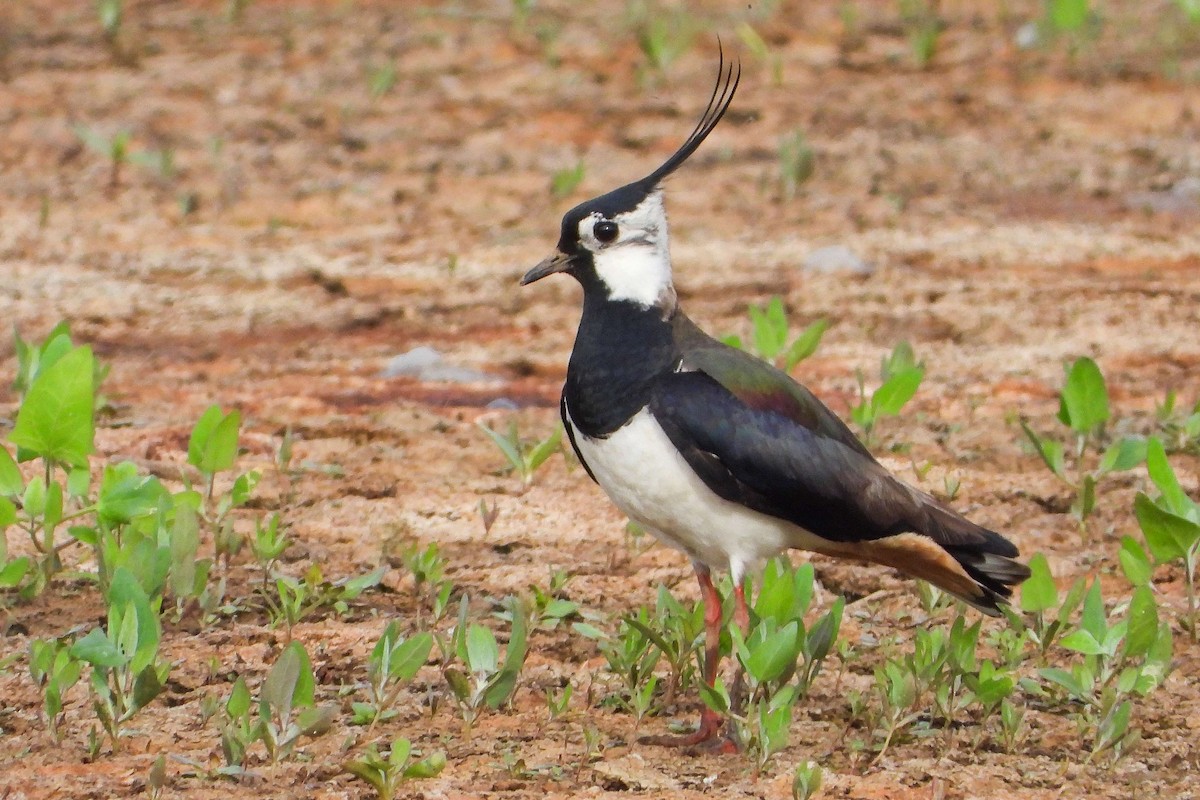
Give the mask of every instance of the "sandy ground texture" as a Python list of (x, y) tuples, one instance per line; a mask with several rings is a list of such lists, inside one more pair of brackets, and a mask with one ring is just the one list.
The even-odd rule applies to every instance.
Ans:
[[(1115, 559), (1119, 537), (1137, 532), (1130, 502), (1147, 481), (1140, 470), (1105, 481), (1087, 542), (1068, 512), (1069, 495), (1023, 443), (1018, 419), (1052, 431), (1065, 361), (1094, 356), (1108, 377), (1119, 432), (1153, 432), (1155, 406), (1171, 388), (1190, 406), (1200, 395), (1200, 38), (1171, 4), (1109, 3), (1092, 39), (1020, 49), (1013, 42), (1041, 3), (942, 3), (939, 48), (928, 69), (917, 69), (895, 3), (694, 3), (692, 45), (663, 75), (648, 67), (635, 33), (636, 4), (539, 3), (522, 23), (510, 3), (252, 2), (234, 19), (226, 2), (127, 2), (118, 36), (104, 37), (94, 4), (31, 0), (0, 7), (0, 320), (37, 339), (61, 318), (112, 367), (93, 467), (128, 458), (177, 487), (191, 425), (213, 401), (245, 413), (242, 464), (267, 474), (239, 528), (278, 510), (298, 543), (282, 569), (298, 576), (313, 562), (335, 578), (366, 572), (412, 543), (439, 543), (452, 579), (484, 620), (491, 602), (569, 569), (566, 597), (614, 620), (668, 585), (684, 600), (697, 597), (686, 559), (662, 547), (631, 551), (620, 515), (569, 458), (553, 456), (526, 491), (475, 423), (549, 434), (578, 314), (579, 288), (566, 278), (519, 289), (517, 278), (552, 249), (565, 208), (649, 172), (686, 136), (712, 85), (718, 32), (746, 69), (729, 118), (668, 186), (676, 280), (687, 312), (710, 331), (747, 333), (746, 306), (781, 294), (798, 326), (824, 316), (832, 324), (819, 350), (795, 374), (844, 417), (856, 395), (855, 369), (873, 379), (881, 356), (906, 339), (928, 366), (926, 381), (902, 418), (883, 423), (877, 452), (904, 478), (939, 493), (948, 473), (962, 481), (955, 506), (1047, 558), (1064, 587), (1079, 575), (1101, 575), (1110, 598), (1126, 590)], [(880, 760), (858, 748), (845, 690), (867, 689), (886, 652), (904, 652), (922, 615), (912, 584), (886, 570), (814, 558), (823, 608), (837, 592), (851, 600), (843, 635), (861, 653), (835, 684), (835, 661), (796, 711), (791, 744), (757, 780), (743, 756), (684, 755), (636, 744), (632, 715), (597, 705), (609, 684), (594, 644), (564, 629), (538, 633), (513, 706), (465, 730), (432, 665), (372, 740), (409, 736), (421, 750), (445, 749), (450, 763), (440, 777), (405, 787), (409, 797), (789, 797), (792, 766), (812, 757), (826, 766), (826, 798), (1183, 798), (1200, 796), (1200, 650), (1176, 626), (1176, 669), (1164, 687), (1135, 707), (1142, 743), (1116, 766), (1083, 763), (1087, 747), (1069, 718), (1029, 704), (1027, 738), (1009, 753), (969, 718), (960, 732), (897, 742)], [(253, 598), (254, 567), (244, 552), (229, 575), (243, 610), (203, 627), (194, 616), (165, 627), (164, 654), (176, 662), (168, 692), (134, 720), (121, 753), (86, 757), (91, 711), (82, 683), (68, 697), (62, 743), (51, 740), (23, 660), (0, 672), (0, 798), (140, 796), (154, 758), (167, 754), (168, 797), (370, 797), (337, 766), (369, 741), (345, 720), (276, 767), (253, 750), (249, 776), (237, 782), (203, 776), (222, 763), (216, 727), (199, 719), (203, 697), (225, 698), (237, 674), (256, 687), (286, 639)], [(294, 631), (314, 657), (321, 699), (348, 708), (371, 646), (390, 618), (413, 624), (417, 606), (409, 573), (397, 567), (344, 615), (317, 615)], [(26, 651), (29, 641), (93, 626), (104, 610), (88, 584), (62, 581), (28, 604), (5, 599), (0, 656)], [(466, 383), (381, 376), (390, 359), (425, 344), (453, 365), (495, 377)], [(788, 199), (779, 184), (779, 140), (800, 130), (816, 154), (814, 175)], [(79, 133), (105, 139), (127, 130), (132, 152), (171, 151), (174, 163), (113, 165)], [(870, 266), (864, 274), (804, 269), (812, 252), (842, 244)], [(14, 348), (0, 341), (0, 428), (12, 424)], [(570, 714), (550, 722), (542, 694), (571, 680), (577, 689)], [(300, 475), (289, 485), (271, 465), (289, 427)], [(656, 733), (699, 712), (693, 696), (641, 727)], [(552, 195), (550, 176), (584, 162), (584, 179), (565, 198)], [(1182, 603), (1182, 571), (1163, 568), (1158, 586), (1168, 607)], [(754, 56), (735, 31), (749, 21), (770, 46), (770, 60)], [(1173, 460), (1194, 496), (1200, 461), (1183, 454)], [(500, 511), (486, 535), (477, 510), (482, 499)], [(590, 755), (582, 731), (600, 732)], [(503, 397), (518, 410), (487, 408)]]

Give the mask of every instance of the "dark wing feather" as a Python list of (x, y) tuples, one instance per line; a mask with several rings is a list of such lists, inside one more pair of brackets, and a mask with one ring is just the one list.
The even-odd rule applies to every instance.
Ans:
[(560, 399), (560, 416), (569, 441), (576, 456), (588, 475), (594, 482), (598, 483), (592, 471), (581, 453), (576, 440), (575, 428), (568, 416), (565, 390)]
[(670, 374), (657, 381), (650, 409), (671, 440), (704, 481), (719, 496), (795, 524), (831, 542), (864, 542), (910, 532), (926, 535), (947, 550), (1014, 556), (1019, 552), (1006, 538), (971, 522), (937, 503), (933, 498), (902, 483), (861, 449), (774, 410), (761, 410), (748, 405), (709, 374), (695, 371)]

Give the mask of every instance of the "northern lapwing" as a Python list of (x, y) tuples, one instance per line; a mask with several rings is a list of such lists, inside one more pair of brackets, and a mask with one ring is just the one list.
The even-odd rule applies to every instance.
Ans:
[[(926, 580), (993, 617), (1030, 570), (1015, 560), (1019, 550), (1004, 536), (973, 523), (925, 493), (893, 477), (831, 410), (783, 371), (707, 335), (681, 311), (673, 283), (662, 183), (697, 150), (728, 110), (740, 81), (740, 64), (725, 64), (722, 54), (716, 84), (705, 112), (684, 144), (650, 175), (574, 207), (564, 215), (556, 252), (522, 276), (522, 286), (559, 272), (571, 275), (583, 286), (583, 309), (559, 406), (569, 440), (589, 475), (625, 514), (691, 559), (705, 605), (706, 638), (704, 678), (711, 686), (717, 674), (722, 607), (710, 570), (729, 570), (735, 589), (735, 622), (745, 631), (749, 622), (745, 593), (746, 573), (763, 560), (794, 548), (885, 565)], [(705, 708), (695, 734), (651, 739), (653, 743), (686, 746), (720, 741), (721, 718)]]

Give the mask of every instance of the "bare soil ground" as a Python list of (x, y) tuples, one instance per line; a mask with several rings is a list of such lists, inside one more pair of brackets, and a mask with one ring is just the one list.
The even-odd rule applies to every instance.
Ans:
[[(489, 600), (545, 583), (549, 567), (570, 570), (569, 598), (615, 617), (652, 600), (659, 583), (695, 599), (687, 560), (661, 547), (630, 553), (621, 516), (567, 458), (553, 457), (525, 492), (475, 425), (481, 417), (543, 435), (557, 424), (557, 398), (578, 315), (579, 288), (566, 279), (518, 289), (519, 275), (551, 250), (566, 207), (648, 172), (685, 136), (710, 89), (716, 49), (708, 32), (661, 78), (649, 75), (621, 5), (539, 4), (523, 28), (507, 3), (255, 2), (234, 22), (222, 2), (128, 2), (118, 41), (105, 41), (92, 4), (32, 0), (0, 9), (0, 318), (35, 339), (62, 318), (113, 367), (103, 390), (116, 411), (102, 422), (95, 465), (127, 458), (173, 482), (179, 477), (191, 425), (211, 402), (245, 412), (243, 465), (267, 473), (253, 515), (278, 508), (299, 543), (290, 571), (318, 562), (331, 577), (362, 573), (408, 542), (438, 542), (449, 559), (449, 576), (484, 614)], [(1188, 404), (1200, 397), (1200, 204), (1171, 189), (1200, 176), (1200, 48), (1168, 5), (1113, 3), (1095, 41), (1019, 51), (1013, 35), (1041, 4), (946, 3), (939, 51), (927, 71), (915, 68), (893, 5), (859, 2), (851, 24), (830, 4), (785, 4), (760, 18), (754, 4), (703, 2), (693, 12), (733, 50), (735, 23), (750, 18), (780, 59), (782, 82), (750, 54), (734, 111), (668, 189), (677, 282), (688, 313), (712, 332), (746, 331), (745, 306), (782, 294), (798, 324), (826, 316), (833, 323), (818, 353), (795, 374), (843, 416), (855, 394), (855, 368), (874, 376), (880, 356), (906, 338), (929, 366), (925, 383), (902, 419), (885, 422), (880, 453), (905, 478), (938, 492), (948, 470), (962, 477), (956, 506), (1015, 539), (1025, 554), (1044, 551), (1061, 583), (1092, 574), (1122, 592), (1116, 542), (1137, 529), (1129, 509), (1143, 473), (1108, 479), (1086, 543), (1067, 510), (1067, 493), (1022, 443), (1017, 417), (1050, 431), (1065, 360), (1092, 354), (1107, 374), (1121, 431), (1150, 433), (1156, 404), (1173, 387)], [(685, 756), (635, 744), (632, 716), (582, 703), (589, 684), (603, 694), (602, 660), (591, 643), (564, 631), (537, 634), (513, 710), (486, 717), (468, 734), (449, 702), (428, 706), (442, 679), (429, 667), (398, 717), (375, 732), (448, 751), (446, 772), (409, 790), (411, 797), (785, 797), (793, 764), (814, 757), (827, 768), (825, 797), (859, 798), (1200, 796), (1200, 650), (1177, 628), (1177, 671), (1134, 713), (1143, 743), (1113, 768), (1083, 763), (1085, 748), (1069, 719), (1031, 708), (1029, 737), (1012, 754), (967, 732), (898, 743), (879, 760), (849, 747), (846, 687), (867, 688), (882, 654), (862, 643), (905, 634), (922, 619), (911, 584), (884, 570), (814, 559), (826, 602), (838, 591), (853, 601), (842, 634), (865, 653), (835, 686), (833, 665), (797, 712), (791, 745), (759, 780), (741, 756)], [(215, 626), (166, 625), (165, 653), (177, 663), (168, 693), (139, 716), (122, 752), (86, 759), (91, 713), (82, 684), (70, 694), (63, 743), (51, 741), (22, 661), (0, 673), (0, 797), (115, 797), (142, 793), (151, 761), (168, 753), (169, 797), (368, 797), (338, 766), (362, 732), (342, 723), (283, 765), (252, 764), (253, 777), (231, 786), (178, 759), (219, 766), (218, 732), (198, 719), (202, 697), (226, 697), (236, 674), (257, 683), (285, 640), (253, 604)], [(305, 622), (295, 631), (314, 658), (323, 699), (350, 704), (337, 690), (365, 679), (365, 655), (388, 620), (415, 617), (411, 580), (398, 568), (346, 614)], [(92, 587), (63, 583), (6, 613), (0, 657), (97, 620), (103, 611)], [(379, 377), (391, 357), (423, 344), (501, 381), (462, 385)], [(81, 143), (75, 125), (109, 136), (128, 129), (133, 150), (172, 149), (173, 175), (129, 163), (113, 178), (110, 162)], [(815, 176), (786, 202), (777, 187), (779, 138), (803, 129), (817, 156)], [(798, 266), (815, 247), (845, 243), (877, 268), (870, 276), (807, 273)], [(271, 467), (287, 427), (306, 471), (289, 489)], [(541, 692), (570, 679), (579, 689), (571, 715), (549, 722)], [(550, 175), (584, 160), (587, 175), (568, 199), (551, 197)], [(394, 62), (395, 86), (373, 99), (369, 76)], [(1183, 574), (1164, 569), (1159, 589), (1178, 606)], [(497, 504), (500, 518), (485, 537), (476, 509), (481, 499)], [(1196, 493), (1198, 459), (1175, 458), (1184, 485)], [(585, 758), (582, 728), (600, 729), (599, 758)], [(249, 597), (250, 566), (238, 564), (230, 591)], [(694, 697), (645, 729), (698, 713)], [(0, 374), (12, 375), (16, 358), (0, 341)], [(518, 402), (519, 412), (487, 411), (497, 397)], [(0, 418), (18, 401), (3, 379)], [(919, 482), (909, 461), (934, 465)]]

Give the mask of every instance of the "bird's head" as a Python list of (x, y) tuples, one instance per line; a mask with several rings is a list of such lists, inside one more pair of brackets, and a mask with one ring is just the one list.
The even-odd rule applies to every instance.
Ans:
[(728, 109), (740, 80), (740, 66), (736, 62), (725, 65), (722, 54), (718, 70), (718, 79), (705, 112), (688, 138), (670, 158), (646, 177), (576, 206), (564, 215), (556, 252), (525, 274), (521, 281), (523, 286), (554, 273), (565, 272), (579, 280), (586, 294), (597, 293), (606, 300), (632, 302), (643, 307), (662, 306), (674, 307), (675, 294), (672, 282), (666, 213), (663, 203), (662, 182), (688, 158), (715, 127)]

